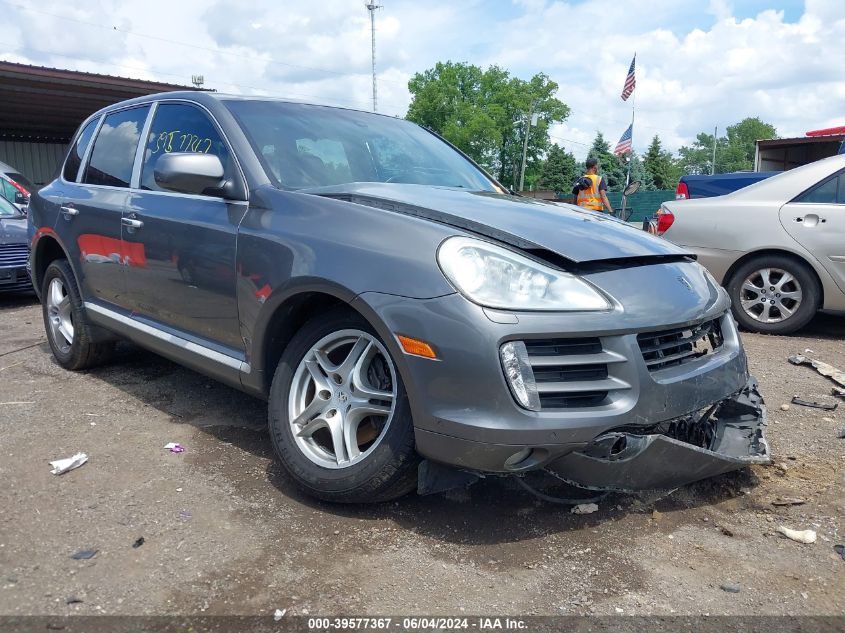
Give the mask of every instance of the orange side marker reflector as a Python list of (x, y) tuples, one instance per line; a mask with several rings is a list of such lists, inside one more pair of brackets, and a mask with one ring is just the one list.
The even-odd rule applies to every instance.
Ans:
[(437, 357), (432, 347), (426, 342), (416, 339), (400, 335), (396, 335), (405, 353), (432, 359), (436, 359)]

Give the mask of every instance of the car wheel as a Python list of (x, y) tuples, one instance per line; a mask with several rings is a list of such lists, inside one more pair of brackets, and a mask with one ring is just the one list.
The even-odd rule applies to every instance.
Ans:
[(269, 427), (274, 448), (284, 467), (295, 481), (310, 494), (325, 500), (341, 502), (375, 502), (389, 500), (404, 495), (415, 487), (419, 458), (415, 450), (411, 412), (404, 385), (388, 350), (373, 328), (357, 313), (341, 310), (310, 320), (293, 338), (283, 353), (272, 383), (269, 405)]
[(50, 263), (44, 274), (42, 289), (42, 312), (49, 345), (56, 360), (63, 368), (71, 370), (81, 370), (106, 362), (114, 348), (114, 341), (94, 342), (92, 334), (92, 326), (88, 320), (72, 270), (66, 260), (60, 259)]
[(810, 268), (805, 264), (791, 257), (775, 255), (764, 255), (753, 258), (742, 265), (733, 273), (727, 285), (732, 302), (732, 311), (739, 324), (747, 330), (770, 334), (787, 334), (802, 328), (813, 318), (819, 307), (821, 293), (818, 281)]

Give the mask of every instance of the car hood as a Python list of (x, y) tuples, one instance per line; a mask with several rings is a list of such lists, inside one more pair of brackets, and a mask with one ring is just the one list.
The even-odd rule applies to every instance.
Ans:
[(4, 245), (9, 244), (27, 244), (27, 222), (25, 218), (18, 218), (14, 219), (0, 219), (0, 244)]
[(329, 197), (432, 220), (483, 235), (526, 250), (547, 250), (576, 263), (639, 258), (692, 256), (689, 252), (610, 216), (569, 205), (538, 200), (531, 198), (485, 192), (473, 192), (454, 188), (386, 183), (352, 183), (336, 186), (299, 190), (303, 193)]

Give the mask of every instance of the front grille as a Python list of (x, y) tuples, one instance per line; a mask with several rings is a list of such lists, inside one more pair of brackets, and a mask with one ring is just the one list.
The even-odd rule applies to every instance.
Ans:
[(603, 350), (600, 338), (580, 338), (576, 339), (541, 339), (524, 341), (540, 399), (541, 409), (560, 409), (598, 406), (604, 403), (612, 391), (631, 388), (627, 383), (609, 375), (607, 366), (626, 361), (622, 355)]
[(677, 328), (664, 331), (639, 334), (637, 338), (643, 358), (650, 371), (656, 371), (668, 367), (684, 364), (713, 353), (721, 347), (724, 341), (718, 319), (685, 328)]
[(27, 244), (7, 244), (5, 245), (0, 245), (0, 267), (22, 267), (26, 265), (29, 250)]

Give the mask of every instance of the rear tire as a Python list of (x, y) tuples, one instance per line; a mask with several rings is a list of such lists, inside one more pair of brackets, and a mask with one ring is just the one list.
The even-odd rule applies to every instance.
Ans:
[(798, 259), (782, 255), (760, 255), (750, 259), (734, 271), (726, 286), (732, 301), (732, 311), (737, 321), (744, 329), (755, 332), (777, 335), (792, 333), (805, 326), (815, 315), (820, 305), (821, 293), (820, 285), (812, 269)]
[(49, 264), (44, 274), (42, 289), (42, 312), (48, 341), (56, 361), (64, 368), (70, 370), (82, 370), (102, 364), (110, 358), (115, 345), (113, 341), (94, 342), (93, 326), (88, 319), (72, 270), (68, 262), (63, 259), (57, 259)]
[(376, 332), (362, 316), (348, 310), (336, 310), (310, 320), (297, 332), (284, 351), (275, 373), (269, 399), (269, 428), (274, 449), (282, 464), (294, 481), (309, 494), (327, 501), (350, 503), (367, 503), (391, 500), (404, 495), (415, 488), (419, 458), (415, 449), (412, 416), (405, 388), (388, 350)]

